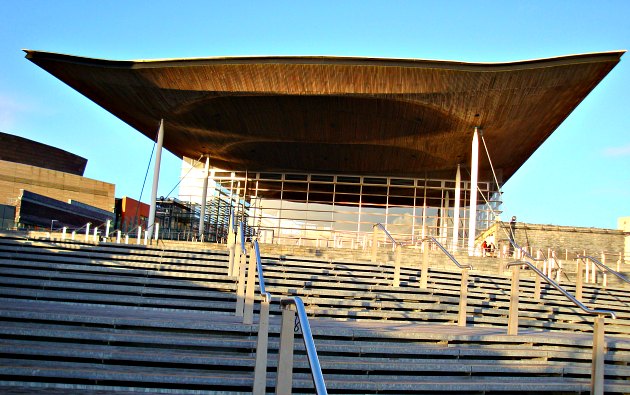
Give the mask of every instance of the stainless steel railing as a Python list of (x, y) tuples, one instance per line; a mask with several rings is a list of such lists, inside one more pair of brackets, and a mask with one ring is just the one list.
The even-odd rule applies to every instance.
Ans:
[(583, 259), (581, 260), (587, 259), (592, 261), (596, 265), (603, 271), (610, 273), (614, 275), (623, 281), (630, 284), (630, 280), (620, 273), (610, 268), (594, 257), (585, 255), (577, 255), (578, 259)]
[(432, 242), (460, 269), (473, 269), (473, 266), (469, 264), (464, 265), (460, 264), (454, 256), (433, 236), (428, 236), (421, 240), (423, 241), (423, 242), (428, 240)]
[(549, 277), (540, 270), (532, 263), (528, 261), (520, 260), (518, 261), (510, 262), (507, 266), (509, 267), (525, 265), (529, 267), (531, 270), (566, 297), (573, 303), (582, 310), (587, 313), (591, 315), (599, 315), (603, 316), (608, 315), (615, 320), (616, 317), (615, 312), (611, 310), (601, 309), (590, 309), (567, 291), (555, 281)]
[(393, 244), (397, 246), (402, 246), (402, 243), (396, 241), (393, 237), (387, 230), (382, 223), (375, 223), (373, 226), (373, 227), (378, 228), (384, 232), (384, 233)]
[[(431, 241), (437, 245), (457, 267), (461, 269), (460, 296), (458, 315), (458, 326), (466, 326), (467, 316), (467, 307), (468, 281), (469, 275), (468, 270), (474, 268), (469, 264), (464, 265), (459, 263), (455, 257), (451, 253), (446, 250), (442, 244), (433, 237), (431, 236), (423, 238), (423, 243)], [(377, 229), (382, 230), (395, 247), (395, 261), (393, 286), (397, 288), (400, 284), (401, 259), (402, 243), (398, 242), (394, 238), (380, 222), (373, 225), (373, 232), (372, 261), (376, 262), (376, 257)], [(424, 245), (423, 253), (420, 284), (420, 288), (426, 289), (428, 285), (428, 247)]]
[[(289, 297), (283, 296), (278, 298), (279, 302), (283, 309), (283, 321), (286, 312), (290, 311), (290, 305), (295, 306), (305, 348), (315, 389), (318, 395), (327, 395), (327, 390), (309, 322), (303, 302), (298, 296)], [(278, 374), (277, 385), (286, 387), (276, 389), (276, 393), (290, 393), (292, 370), (292, 358), (293, 346), (292, 341), (283, 350), (283, 337), (288, 335), (293, 336), (293, 327), (289, 327), (290, 334), (281, 333), (281, 343), (279, 353)], [(268, 319), (268, 305), (274, 298), (266, 289), (263, 267), (262, 266), (258, 241), (254, 238), (253, 247), (260, 294), (263, 300), (261, 307), (261, 318), (259, 322), (259, 337), (261, 337), (260, 328), (268, 329), (268, 322), (261, 322)], [(266, 385), (266, 361), (259, 361), (259, 355), (267, 356), (267, 347), (266, 340), (269, 333), (264, 333), (265, 344), (258, 343), (254, 387), (253, 394), (264, 393)], [(280, 360), (288, 360), (290, 366), (286, 368), (290, 373), (283, 372), (284, 367)], [(264, 350), (258, 349), (264, 347)]]

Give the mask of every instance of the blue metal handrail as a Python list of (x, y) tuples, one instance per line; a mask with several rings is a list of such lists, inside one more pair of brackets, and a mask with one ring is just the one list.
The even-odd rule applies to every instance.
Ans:
[[(303, 339), (306, 350), (314, 386), (318, 395), (327, 395), (327, 390), (316, 349), (305, 308), (303, 302), (300, 297), (294, 296), (290, 297), (282, 297), (278, 300), (282, 306), (294, 304), (296, 308)], [(261, 261), (260, 252), (258, 241), (254, 238), (253, 242), (256, 256), (256, 265), (258, 274), (260, 293), (266, 302), (272, 302), (273, 297), (270, 293), (266, 291), (263, 269)]]

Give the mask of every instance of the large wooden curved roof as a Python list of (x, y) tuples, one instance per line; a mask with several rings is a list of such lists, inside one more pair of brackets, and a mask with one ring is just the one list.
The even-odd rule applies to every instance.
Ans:
[[(619, 61), (624, 51), (597, 53), (506, 63), (472, 63), (420, 60), (330, 57), (237, 57), (135, 61), (113, 61), (26, 50), (26, 57), (150, 138), (154, 139), (160, 118), (165, 120), (165, 147), (176, 155), (196, 158), (209, 153), (213, 166), (235, 170), (321, 172), (420, 177), (427, 175), (453, 177), (458, 162), (468, 167), (472, 132), (476, 125), (482, 128), (493, 162), (505, 181), (518, 169)], [(489, 162), (482, 158), (481, 167), (488, 177)]]

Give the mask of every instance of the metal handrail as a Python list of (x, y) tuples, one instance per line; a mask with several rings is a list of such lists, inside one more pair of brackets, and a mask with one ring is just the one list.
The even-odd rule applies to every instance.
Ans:
[(241, 245), (242, 253), (243, 255), (247, 255), (247, 253), (245, 245), (245, 234), (244, 223), (242, 222), (240, 223), (241, 237)]
[(525, 249), (521, 247), (513, 240), (508, 238), (508, 241), (511, 243), (515, 250), (520, 250), (522, 254), (533, 261), (539, 262), (544, 261), (547, 259), (545, 258), (535, 258)]
[(630, 280), (617, 271), (611, 269), (607, 266), (597, 259), (591, 256), (583, 255), (578, 255), (577, 257), (581, 259), (588, 259), (595, 263), (598, 267), (611, 273), (616, 276), (623, 281), (630, 284)]
[(526, 265), (532, 270), (539, 276), (561, 293), (577, 306), (585, 312), (592, 315), (610, 315), (613, 319), (617, 318), (615, 312), (611, 310), (599, 309), (591, 309), (589, 308), (569, 293), (556, 282), (550, 278), (541, 271), (532, 263), (528, 261), (521, 260), (508, 263), (507, 267)]
[[(434, 242), (450, 259), (458, 268), (463, 269), (473, 269), (473, 266), (469, 264), (465, 265), (460, 264), (454, 256), (446, 250), (444, 246), (436, 239), (432, 236), (428, 236), (424, 238), (423, 237), (422, 241), (429, 240)], [(372, 227), (377, 227), (382, 230), (389, 239), (393, 243), (398, 246), (404, 245), (400, 242), (396, 241), (393, 237), (385, 228), (381, 223), (375, 223)]]
[(259, 245), (258, 241), (254, 238), (253, 243), (254, 247), (256, 256), (255, 255), (256, 260), (256, 264), (259, 281), (259, 285), (260, 293), (264, 300), (271, 303), (272, 295), (266, 291), (265, 282), (262, 265), (261, 261)]
[(372, 226), (375, 227), (377, 227), (381, 229), (393, 244), (400, 246), (402, 246), (402, 243), (396, 241), (393, 237), (381, 223), (376, 223)]
[[(303, 340), (306, 350), (314, 386), (318, 395), (327, 395), (327, 390), (313, 338), (308, 318), (303, 302), (300, 297), (296, 296), (290, 297), (281, 297), (279, 302), (283, 306), (292, 304), (296, 307)], [(267, 302), (271, 302), (273, 297), (270, 293), (266, 291), (265, 283), (258, 242), (255, 238), (253, 242), (256, 256), (256, 264), (259, 281), (260, 294)]]
[(473, 266), (470, 264), (463, 265), (459, 263), (453, 255), (449, 252), (446, 249), (441, 243), (432, 236), (428, 236), (424, 238), (423, 237), (422, 241), (429, 240), (435, 243), (450, 259), (458, 268), (463, 269), (473, 269)]
[(298, 314), (300, 329), (301, 327), (303, 341), (306, 349), (309, 365), (311, 368), (313, 382), (318, 395), (323, 395), (327, 394), (326, 386), (321, 369), (310, 326), (303, 302), (300, 297), (288, 297), (283, 299), (279, 302), (284, 306), (292, 304), (295, 305)]

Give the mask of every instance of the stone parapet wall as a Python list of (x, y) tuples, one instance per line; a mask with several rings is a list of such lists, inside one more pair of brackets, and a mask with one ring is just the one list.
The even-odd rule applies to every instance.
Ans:
[[(598, 256), (603, 252), (611, 256), (628, 255), (624, 248), (625, 233), (621, 230), (563, 226), (517, 223), (515, 229), (515, 241), (519, 246), (527, 248), (533, 252), (540, 249), (546, 254), (549, 249), (556, 252), (557, 256), (561, 258), (574, 258), (577, 253)], [(510, 228), (510, 222), (498, 222), (481, 236), (484, 237), (494, 235), (495, 242), (502, 247), (509, 244), (508, 239)]]

